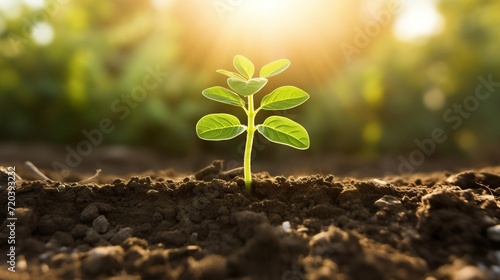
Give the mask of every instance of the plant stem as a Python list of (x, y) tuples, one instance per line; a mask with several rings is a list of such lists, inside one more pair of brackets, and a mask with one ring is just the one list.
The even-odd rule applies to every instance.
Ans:
[(244, 160), (244, 174), (245, 186), (247, 190), (251, 189), (252, 178), (251, 171), (251, 156), (253, 141), (254, 133), (256, 129), (255, 126), (255, 117), (256, 113), (254, 110), (254, 105), (253, 94), (248, 97), (248, 113), (247, 111), (248, 118), (247, 137), (245, 149)]

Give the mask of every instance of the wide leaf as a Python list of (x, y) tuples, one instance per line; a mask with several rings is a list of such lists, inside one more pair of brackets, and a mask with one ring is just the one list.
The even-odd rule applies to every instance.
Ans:
[(211, 140), (215, 141), (226, 140), (231, 139), (239, 135), (245, 131), (246, 127), (240, 123), (239, 119), (232, 115), (228, 114), (221, 113), (219, 114), (210, 114), (205, 116), (200, 119), (196, 125), (196, 132), (199, 138), (206, 140)]
[(267, 64), (261, 68), (259, 77), (264, 78), (269, 78), (277, 75), (281, 73), (287, 69), (290, 65), (290, 61), (287, 59), (280, 59)]
[(230, 88), (233, 90), (237, 93), (243, 96), (248, 96), (253, 94), (257, 92), (263, 88), (267, 83), (268, 79), (259, 78), (255, 78), (245, 82), (238, 79), (230, 78), (229, 78), (227, 82)]
[(203, 90), (202, 95), (212, 100), (231, 105), (240, 107), (245, 105), (245, 103), (241, 98), (240, 96), (226, 88), (220, 86), (216, 86)]
[(233, 64), (235, 68), (239, 71), (242, 76), (249, 80), (251, 79), (254, 73), (255, 68), (252, 62), (247, 58), (241, 55), (236, 55), (233, 60)]
[(307, 132), (304, 127), (297, 123), (287, 118), (279, 116), (271, 116), (266, 119), (263, 124), (257, 125), (257, 130), (267, 139), (272, 142), (289, 146), (302, 150), (309, 148), (310, 143), (309, 136)]
[(293, 108), (300, 105), (309, 99), (309, 95), (304, 91), (296, 87), (292, 86), (283, 86), (276, 89), (269, 94), (264, 97), (261, 102), (261, 109), (268, 110), (283, 110)]
[(247, 79), (240, 75), (240, 74), (229, 71), (222, 69), (217, 69), (216, 72), (227, 76), (231, 78), (240, 79), (238, 80), (246, 81)]

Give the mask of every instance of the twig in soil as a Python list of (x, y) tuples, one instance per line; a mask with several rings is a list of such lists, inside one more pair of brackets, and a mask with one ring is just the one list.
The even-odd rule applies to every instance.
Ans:
[(29, 161), (26, 161), (25, 163), (30, 169), (32, 171), (44, 180), (52, 180), (49, 178), (38, 169), (34, 164)]
[[(9, 174), (8, 170), (2, 166), (0, 166), (0, 179), (2, 175), (1, 173), (3, 173), (7, 175), (8, 174)], [(14, 173), (15, 176), (17, 181), (22, 181), (23, 179), (16, 173)]]
[(86, 179), (84, 179), (80, 181), (78, 181), (78, 183), (82, 183), (90, 181), (98, 177), (101, 171), (102, 171), (101, 169), (97, 169), (95, 174), (92, 176)]

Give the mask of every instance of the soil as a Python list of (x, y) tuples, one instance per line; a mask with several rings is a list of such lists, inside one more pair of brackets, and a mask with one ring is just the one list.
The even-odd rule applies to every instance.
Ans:
[[(316, 279), (500, 279), (500, 166), (451, 173), (445, 171), (368, 179), (360, 179), (330, 175), (288, 176), (272, 176), (264, 172), (254, 174), (253, 191), (245, 191), (240, 168), (226, 170), (221, 160), (191, 175), (179, 175), (174, 170), (151, 172), (137, 176), (122, 175), (118, 178), (85, 183), (34, 179), (25, 169), (18, 171), (20, 176), (15, 196), (16, 209), (15, 234), (15, 273), (9, 271), (5, 253), (8, 249), (9, 222), (6, 209), (0, 212), (2, 223), (0, 239), (1, 256), (0, 279), (281, 279), (285, 280)], [(7, 201), (8, 175), (5, 164), (0, 174), (0, 200)], [(83, 179), (84, 175), (75, 175), (73, 179)]]

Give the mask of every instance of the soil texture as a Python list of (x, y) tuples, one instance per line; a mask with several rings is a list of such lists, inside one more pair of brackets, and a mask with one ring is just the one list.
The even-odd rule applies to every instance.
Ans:
[[(500, 279), (500, 166), (452, 173), (446, 171), (370, 179), (338, 178), (333, 175), (315, 175), (300, 177), (271, 176), (267, 173), (254, 174), (253, 191), (245, 190), (240, 169), (225, 170), (221, 161), (216, 161), (193, 175), (177, 178), (173, 171), (152, 173), (147, 176), (122, 176), (106, 183), (77, 183), (46, 180), (18, 180), (15, 196), (15, 273), (8, 270), (8, 241), (12, 234), (7, 209), (0, 211), (1, 228), (0, 245), (2, 256), (0, 279), (281, 279), (285, 280), (314, 279)], [(0, 200), (8, 201), (8, 171), (5, 165), (0, 171)]]

